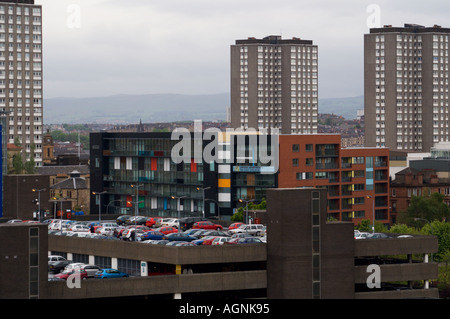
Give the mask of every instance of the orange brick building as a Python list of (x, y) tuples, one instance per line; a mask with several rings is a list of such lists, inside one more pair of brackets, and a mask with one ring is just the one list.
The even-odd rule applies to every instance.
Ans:
[(328, 190), (327, 200), (328, 218), (344, 221), (352, 221), (357, 224), (364, 219), (369, 219), (372, 223), (374, 215), (376, 221), (387, 225), (392, 222), (389, 212), (389, 148), (341, 148), (341, 135), (316, 134), (318, 135), (280, 135), (279, 141), (280, 149), (278, 188), (309, 187), (322, 187)]

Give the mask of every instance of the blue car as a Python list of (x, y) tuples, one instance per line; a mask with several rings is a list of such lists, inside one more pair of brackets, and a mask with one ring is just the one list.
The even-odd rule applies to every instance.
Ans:
[(149, 232), (145, 232), (141, 237), (141, 240), (159, 240), (163, 239), (164, 235), (164, 234), (158, 231), (147, 231)]
[(130, 276), (126, 273), (118, 271), (120, 270), (109, 268), (105, 268), (100, 271), (96, 272), (94, 277), (102, 279), (103, 278), (117, 278), (128, 277)]

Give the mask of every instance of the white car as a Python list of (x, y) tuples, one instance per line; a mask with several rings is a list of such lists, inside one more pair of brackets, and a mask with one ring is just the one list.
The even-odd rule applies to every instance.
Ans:
[(162, 220), (161, 223), (162, 226), (169, 226), (174, 227), (178, 229), (179, 227), (179, 221), (178, 219), (170, 218), (166, 218)]
[(67, 259), (62, 256), (56, 255), (49, 255), (48, 258), (48, 262), (64, 261)]
[(72, 225), (74, 226), (70, 227), (70, 231), (75, 232), (90, 232), (89, 226), (88, 228), (87, 226), (78, 224), (79, 225)]
[(65, 265), (64, 271), (76, 269), (80, 269), (81, 266), (85, 265), (85, 263), (71, 263), (66, 266)]
[(222, 245), (226, 242), (230, 241), (231, 239), (231, 237), (216, 237), (212, 242), (211, 244), (214, 245)]
[(108, 227), (104, 226), (106, 227), (99, 227), (98, 234), (107, 236), (108, 235), (113, 235), (114, 231), (116, 227)]
[(255, 236), (260, 236), (265, 226), (261, 224), (244, 224), (239, 227), (235, 229), (229, 230), (228, 233), (232, 235), (235, 234), (242, 233), (246, 233)]
[(355, 231), (355, 239), (366, 239), (370, 233), (366, 232), (360, 232), (356, 233)]

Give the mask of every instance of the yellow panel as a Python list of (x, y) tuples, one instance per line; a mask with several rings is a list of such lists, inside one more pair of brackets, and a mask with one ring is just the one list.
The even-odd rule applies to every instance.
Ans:
[(176, 265), (176, 274), (179, 275), (181, 274), (182, 270), (182, 269), (181, 265)]
[(231, 187), (231, 183), (230, 179), (219, 179), (218, 182), (218, 187), (226, 188), (230, 188)]

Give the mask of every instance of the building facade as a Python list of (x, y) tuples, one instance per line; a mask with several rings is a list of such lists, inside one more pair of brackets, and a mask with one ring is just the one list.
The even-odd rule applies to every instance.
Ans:
[(283, 39), (279, 36), (269, 36), (262, 39), (249, 38), (245, 40), (237, 40), (235, 44), (231, 46), (231, 122), (233, 128), (278, 129), (284, 134), (298, 133), (317, 134), (318, 96), (318, 47), (311, 41), (297, 38), (289, 39)]
[(374, 220), (384, 224), (392, 223), (389, 213), (389, 150), (385, 148), (342, 148), (340, 135), (284, 135), (280, 136), (280, 162), (280, 170), (278, 176), (278, 188), (307, 187), (327, 188), (327, 201), (328, 217), (342, 221), (352, 221), (356, 224), (364, 219)]
[(364, 36), (365, 96), (365, 132), (366, 146), (377, 147), (387, 147), (393, 151), (398, 150), (410, 152), (428, 152), (435, 142), (449, 141), (449, 100), (448, 49), (450, 29), (437, 26), (427, 27), (405, 23), (404, 27), (396, 27), (388, 26), (372, 29)]
[(6, 0), (0, 2), (0, 111), (8, 112), (6, 134), (8, 143), (19, 142), (23, 149), (24, 159), (29, 160), (33, 158), (37, 166), (42, 166), (43, 105), (42, 28), (42, 6), (34, 4), (34, 0)]
[[(259, 204), (266, 196), (266, 190), (274, 188), (309, 187), (320, 187), (328, 190), (327, 206), (329, 217), (339, 220), (358, 222), (363, 219), (375, 220), (384, 224), (390, 223), (388, 199), (389, 191), (389, 150), (373, 148), (342, 148), (340, 135), (295, 135), (290, 134), (273, 136), (256, 133), (236, 134), (217, 133), (217, 158), (206, 160), (205, 154), (211, 146), (207, 141), (199, 140), (198, 150), (193, 146), (192, 157), (187, 157), (183, 163), (177, 164), (172, 152), (180, 141), (171, 139), (171, 133), (111, 133), (91, 133), (91, 191), (103, 194), (91, 197), (90, 212), (97, 212), (101, 203), (101, 212), (116, 213), (135, 213), (135, 203), (139, 201), (139, 214), (151, 216), (199, 216), (205, 211), (207, 217), (214, 216), (229, 220), (237, 208), (245, 206), (251, 201)], [(196, 163), (195, 154), (201, 155), (201, 161)], [(271, 160), (264, 159), (265, 151)]]

